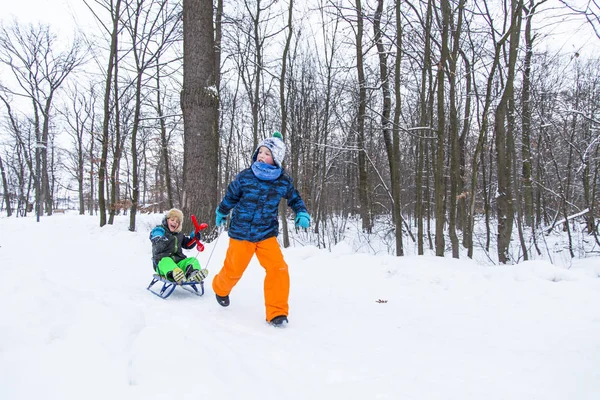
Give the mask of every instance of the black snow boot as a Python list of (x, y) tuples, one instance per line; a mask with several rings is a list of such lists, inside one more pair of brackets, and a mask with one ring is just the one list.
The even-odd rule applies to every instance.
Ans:
[(273, 318), (270, 322), (270, 324), (276, 327), (282, 327), (289, 323), (288, 322), (287, 316), (283, 315), (279, 316), (277, 316)]
[(226, 307), (230, 305), (230, 302), (229, 295), (224, 296), (220, 296), (216, 294), (216, 297), (217, 301), (221, 306)]

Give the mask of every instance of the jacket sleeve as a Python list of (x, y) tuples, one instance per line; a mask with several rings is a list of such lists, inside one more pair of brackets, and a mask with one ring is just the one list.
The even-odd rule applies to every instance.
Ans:
[(238, 175), (234, 181), (229, 184), (225, 195), (218, 207), (218, 211), (222, 214), (227, 215), (235, 206), (239, 201), (242, 195), (241, 185), (240, 180), (240, 175)]
[(169, 245), (169, 240), (165, 233), (165, 229), (161, 226), (157, 226), (151, 231), (150, 235), (150, 239), (152, 243), (153, 251), (153, 255), (157, 255), (165, 252)]
[(155, 241), (159, 241), (165, 237), (165, 230), (162, 226), (158, 226), (154, 228), (153, 228), (149, 236), (150, 240), (154, 243)]
[(158, 261), (162, 258), (170, 255), (172, 251), (172, 240), (170, 240), (168, 235), (166, 235), (165, 230), (162, 226), (158, 226), (153, 229), (150, 234), (150, 238), (152, 245), (153, 258)]
[(185, 249), (192, 249), (196, 243), (193, 238), (191, 238), (188, 236), (184, 236), (183, 240), (182, 241), (182, 247)]
[(297, 189), (294, 187), (293, 182), (290, 177), (290, 182), (288, 190), (285, 197), (286, 197), (288, 206), (293, 210), (296, 214), (300, 212), (307, 212), (306, 206)]

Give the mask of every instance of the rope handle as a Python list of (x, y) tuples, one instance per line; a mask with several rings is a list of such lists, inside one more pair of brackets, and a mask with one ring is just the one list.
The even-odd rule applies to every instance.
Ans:
[(220, 237), (220, 235), (222, 232), (223, 227), (219, 227), (218, 229), (217, 236), (211, 251), (208, 258), (205, 268), (208, 268), (211, 259)]

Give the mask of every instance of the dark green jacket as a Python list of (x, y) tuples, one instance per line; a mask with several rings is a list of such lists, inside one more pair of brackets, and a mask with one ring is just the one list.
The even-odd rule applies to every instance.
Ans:
[(182, 248), (189, 249), (193, 248), (195, 242), (190, 237), (186, 236), (181, 232), (171, 232), (168, 227), (166, 217), (161, 224), (153, 229), (150, 234), (150, 239), (152, 243), (152, 254), (153, 262), (155, 267), (162, 258), (166, 257), (170, 257), (177, 263), (186, 258), (182, 251)]

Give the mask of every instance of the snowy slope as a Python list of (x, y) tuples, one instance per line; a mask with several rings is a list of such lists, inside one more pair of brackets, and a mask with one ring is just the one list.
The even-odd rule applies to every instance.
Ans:
[(127, 232), (128, 217), (118, 217), (114, 226), (97, 227), (99, 218), (69, 214), (47, 217), (36, 223), (34, 218), (0, 218), (0, 272), (4, 278), (0, 295), (0, 399), (245, 399), (414, 399), (433, 400), (598, 399), (600, 388), (600, 259), (579, 260), (568, 270), (540, 261), (500, 267), (481, 266), (470, 260), (430, 257), (399, 257), (355, 254), (343, 242), (331, 252), (307, 246), (283, 250), (291, 273), (290, 323), (286, 329), (271, 328), (264, 320), (262, 281), (265, 274), (255, 258), (231, 296), (232, 306), (223, 309), (216, 303), (210, 284), (225, 255), (228, 239), (225, 232), (216, 243), (207, 243), (205, 252), (189, 251), (205, 266), (211, 253), (205, 296), (197, 297), (178, 289), (165, 301), (145, 290), (151, 278), (149, 230), (162, 219), (160, 215), (140, 216), (137, 233)]

